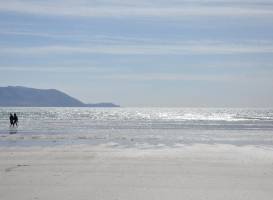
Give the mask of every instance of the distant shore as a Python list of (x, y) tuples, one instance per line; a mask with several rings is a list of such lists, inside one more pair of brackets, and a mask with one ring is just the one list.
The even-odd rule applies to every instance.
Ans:
[(9, 86), (7, 87), (0, 87), (0, 107), (108, 107), (121, 107), (117, 105), (110, 102), (92, 103), (85, 103), (61, 91), (54, 89), (41, 89), (31, 88), (20, 86)]

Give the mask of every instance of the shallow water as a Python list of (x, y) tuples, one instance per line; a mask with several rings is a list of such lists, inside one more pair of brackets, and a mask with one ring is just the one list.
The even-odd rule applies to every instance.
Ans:
[[(0, 108), (0, 145), (5, 146), (24, 145), (22, 146), (42, 145), (79, 144), (94, 144), (109, 143), (119, 146), (135, 146), (144, 148), (152, 146), (156, 147), (167, 146), (174, 146), (178, 144), (186, 144), (203, 143), (216, 144), (221, 143), (239, 145), (250, 145), (273, 146), (273, 109), (244, 109), (212, 108)], [(19, 118), (19, 128), (9, 128), (9, 112), (16, 112)]]

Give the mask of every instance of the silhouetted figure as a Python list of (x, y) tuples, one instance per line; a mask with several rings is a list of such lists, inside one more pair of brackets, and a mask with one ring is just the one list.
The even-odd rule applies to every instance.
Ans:
[(14, 125), (18, 126), (18, 118), (15, 112), (14, 114), (13, 127)]
[(10, 118), (9, 116), (10, 122), (10, 127), (13, 126), (14, 126), (14, 117), (10, 112)]

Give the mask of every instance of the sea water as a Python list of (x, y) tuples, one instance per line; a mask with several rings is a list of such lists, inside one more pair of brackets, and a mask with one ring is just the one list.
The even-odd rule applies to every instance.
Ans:
[[(50, 145), (85, 144), (93, 145), (96, 144), (110, 144), (122, 147), (134, 147), (143, 148), (169, 146), (173, 147), (182, 144), (223, 144), (246, 145), (256, 145), (273, 147), (273, 109), (221, 108), (0, 108), (0, 146), (15, 146)], [(9, 122), (9, 114), (15, 112), (19, 118), (19, 127), (10, 127)]]

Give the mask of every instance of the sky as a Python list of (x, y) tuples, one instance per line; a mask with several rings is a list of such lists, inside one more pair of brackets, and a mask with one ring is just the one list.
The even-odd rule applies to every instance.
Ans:
[(65, 92), (87, 103), (106, 102), (113, 102), (125, 107), (145, 107), (152, 106), (175, 107), (273, 107), (273, 0), (114, 0), (0, 0), (0, 86), (22, 86), (45, 89), (54, 88)]

